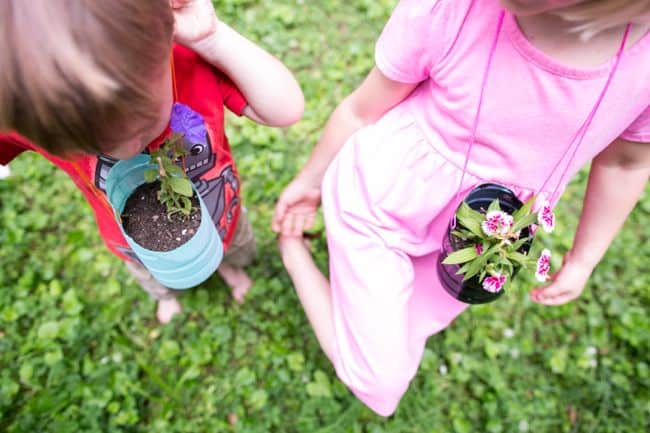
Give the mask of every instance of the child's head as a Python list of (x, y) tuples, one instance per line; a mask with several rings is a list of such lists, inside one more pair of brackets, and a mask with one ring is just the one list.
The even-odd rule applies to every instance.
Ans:
[[(108, 1), (86, 0), (2, 0), (0, 4), (0, 130), (16, 130), (51, 153), (62, 156), (75, 152), (106, 153), (116, 157), (130, 157), (143, 149), (139, 137), (143, 138), (153, 130), (162, 132), (168, 120), (171, 102), (171, 90), (169, 60), (173, 34), (173, 16), (168, 0), (112, 0)], [(130, 141), (131, 145), (115, 148), (116, 144)]]
[(575, 30), (588, 38), (599, 32), (631, 22), (648, 24), (650, 20), (650, 0), (500, 0), (504, 7), (517, 15), (533, 15), (543, 13), (552, 13), (576, 24)]

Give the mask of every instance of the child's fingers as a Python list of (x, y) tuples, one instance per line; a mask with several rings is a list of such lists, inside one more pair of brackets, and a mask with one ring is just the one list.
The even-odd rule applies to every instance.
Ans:
[(272, 219), (272, 230), (278, 234), (282, 229), (282, 224), (285, 217), (287, 206), (282, 200), (277, 203)]
[(295, 214), (291, 213), (287, 213), (283, 219), (282, 222), (282, 227), (281, 231), (282, 235), (287, 236), (292, 236), (294, 223)]
[(533, 298), (533, 302), (534, 301), (539, 304), (552, 306), (553, 305), (560, 305), (566, 303), (576, 298), (571, 292), (566, 292), (556, 296), (550, 297), (541, 295), (537, 298)]
[(559, 284), (550, 284), (549, 286), (542, 288), (536, 289), (531, 292), (531, 298), (534, 302), (546, 305), (557, 305), (565, 303), (574, 298), (573, 291), (564, 287)]
[(544, 293), (555, 285), (551, 283), (551, 284), (545, 287), (536, 288), (530, 292), (530, 296), (533, 301), (538, 302), (542, 302), (545, 298), (551, 298)]
[(307, 215), (305, 226), (305, 229), (308, 230), (312, 228), (314, 224), (315, 218), (315, 213), (311, 213)]
[(302, 214), (296, 214), (294, 218), (294, 223), (292, 233), (292, 235), (297, 237), (301, 236), (305, 228), (305, 216)]
[(551, 298), (547, 297), (542, 297), (537, 299), (533, 299), (536, 303), (544, 305), (559, 305), (564, 304), (570, 300), (568, 296), (565, 294)]

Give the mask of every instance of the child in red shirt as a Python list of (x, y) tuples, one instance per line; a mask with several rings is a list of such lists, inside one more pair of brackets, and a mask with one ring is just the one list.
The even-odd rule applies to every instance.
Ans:
[[(241, 209), (239, 178), (224, 131), (224, 106), (237, 115), (271, 126), (288, 126), (302, 116), (303, 96), (293, 76), (279, 61), (218, 20), (210, 0), (188, 0), (168, 1), (119, 0), (94, 4), (75, 4), (72, 11), (52, 2), (40, 5), (11, 0), (0, 8), (1, 32), (12, 48), (4, 55), (25, 80), (5, 80), (0, 70), (0, 130), (11, 131), (0, 135), (0, 164), (6, 164), (24, 150), (37, 151), (65, 171), (80, 189), (94, 210), (100, 233), (109, 249), (126, 261), (127, 267), (144, 289), (158, 301), (157, 317), (164, 324), (181, 310), (174, 292), (160, 285), (137, 260), (123, 237), (104, 194), (106, 175), (118, 159), (126, 159), (159, 146), (170, 134), (180, 128), (191, 131), (185, 135), (186, 163), (188, 174), (207, 206), (227, 252), (218, 271), (233, 290), (233, 295), (240, 303), (251, 282), (243, 269), (251, 260), (254, 253), (254, 239), (250, 224)], [(43, 38), (33, 36), (35, 27), (48, 34)], [(172, 47), (172, 28), (177, 44)]]

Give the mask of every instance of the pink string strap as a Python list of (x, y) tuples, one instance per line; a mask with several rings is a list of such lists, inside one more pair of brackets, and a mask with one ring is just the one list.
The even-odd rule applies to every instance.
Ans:
[[(569, 144), (562, 157), (558, 160), (539, 190), (539, 192), (542, 192), (557, 170), (566, 155), (570, 154), (569, 160), (564, 168), (561, 176), (557, 183), (548, 202), (553, 202), (557, 193), (576, 154), (585, 137), (586, 133), (594, 118), (603, 100), (621, 60), (631, 28), (631, 24), (627, 24), (621, 44), (616, 57), (615, 62), (610, 72), (606, 83), (590, 113)], [(503, 24), (506, 11), (502, 10), (499, 16), (498, 23), (484, 72), (481, 86), (477, 108), (472, 127), (470, 140), (466, 151), (461, 178), (457, 191), (454, 198), (454, 202), (458, 204), (458, 197), (462, 188), (463, 183), (472, 149), (475, 143), (484, 96), (493, 59)], [(463, 19), (461, 30), (464, 26), (470, 12)], [(455, 214), (452, 223), (452, 227), (455, 227)]]
[(564, 158), (564, 155), (568, 154), (573, 146), (570, 158), (565, 166), (559, 179), (549, 199), (549, 203), (553, 203), (565, 177), (576, 154), (586, 135), (587, 131), (593, 120), (603, 100), (617, 70), (627, 42), (631, 28), (631, 24), (627, 24), (619, 50), (618, 50), (615, 62), (609, 74), (607, 81), (594, 106), (587, 118), (576, 134), (564, 153), (562, 158), (559, 159), (538, 191), (542, 192), (550, 180)]
[(505, 11), (502, 10), (500, 14), (494, 38), (492, 43), (484, 73), (481, 86), (476, 114), (473, 123), (470, 141), (466, 152), (460, 183), (453, 202), (458, 202), (458, 197), (462, 188), (463, 183), (472, 149), (476, 141), (476, 136), (486, 87), (494, 55), (503, 25), (505, 15)]

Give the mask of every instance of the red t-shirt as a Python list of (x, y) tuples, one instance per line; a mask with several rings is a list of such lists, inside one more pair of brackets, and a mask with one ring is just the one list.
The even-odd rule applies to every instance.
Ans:
[[(186, 165), (189, 175), (208, 208), (226, 249), (232, 238), (240, 212), (239, 178), (224, 129), (224, 106), (237, 115), (241, 115), (247, 103), (240, 91), (227, 76), (201, 59), (199, 55), (187, 48), (176, 45), (173, 54), (176, 77), (177, 103), (173, 111), (180, 106), (184, 114), (190, 111), (193, 117), (190, 121), (180, 120), (171, 124), (181, 124), (199, 120), (201, 124), (196, 133), (186, 135), (185, 148), (187, 152)], [(6, 164), (23, 151), (28, 150), (38, 152), (67, 173), (84, 195), (94, 211), (99, 231), (109, 249), (124, 260), (135, 257), (126, 242), (104, 195), (104, 181), (115, 160), (102, 155), (79, 155), (67, 160), (53, 156), (16, 133), (0, 133), (0, 164)], [(153, 148), (161, 143), (151, 143)], [(169, 127), (166, 136), (172, 131)], [(186, 138), (192, 136), (191, 141)]]

